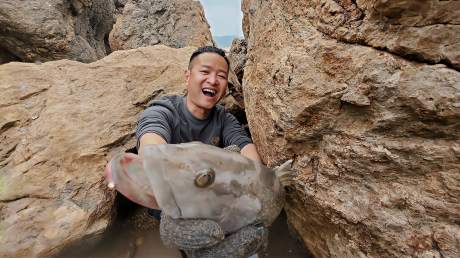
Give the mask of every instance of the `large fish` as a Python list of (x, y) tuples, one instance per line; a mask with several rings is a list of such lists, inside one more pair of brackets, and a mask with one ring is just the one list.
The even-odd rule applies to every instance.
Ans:
[(164, 213), (174, 218), (201, 218), (212, 219), (219, 223), (225, 232), (229, 233), (254, 222), (261, 222), (268, 226), (272, 223), (279, 214), (284, 204), (285, 192), (283, 186), (288, 184), (293, 176), (290, 169), (291, 161), (287, 162), (275, 170), (269, 168), (260, 163), (247, 158), (237, 153), (228, 151), (209, 145), (196, 142), (191, 143), (175, 144), (145, 145), (141, 151), (142, 156), (126, 153), (116, 155), (108, 164), (106, 168), (106, 176), (109, 182), (109, 186), (114, 187), (128, 198), (144, 206), (154, 208), (158, 205)]

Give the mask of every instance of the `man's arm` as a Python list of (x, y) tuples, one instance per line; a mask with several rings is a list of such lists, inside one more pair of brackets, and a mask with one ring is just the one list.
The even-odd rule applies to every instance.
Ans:
[(159, 135), (155, 133), (146, 133), (140, 138), (139, 147), (139, 155), (141, 155), (142, 147), (149, 144), (166, 144), (167, 142)]
[(257, 151), (256, 147), (248, 136), (247, 134), (238, 121), (233, 115), (229, 113), (225, 113), (224, 127), (222, 132), (223, 138), (223, 145), (228, 146), (235, 145), (241, 148), (240, 154), (250, 159), (255, 161), (262, 162), (261, 158)]
[(261, 162), (262, 164), (262, 161), (254, 144), (251, 143), (246, 145), (241, 149), (240, 153), (244, 156), (255, 161)]

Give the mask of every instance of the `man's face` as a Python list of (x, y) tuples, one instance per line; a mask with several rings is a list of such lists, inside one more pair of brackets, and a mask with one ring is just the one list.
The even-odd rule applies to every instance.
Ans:
[(228, 81), (228, 65), (223, 57), (215, 53), (202, 53), (193, 59), (190, 70), (189, 68), (186, 73), (187, 98), (195, 107), (207, 110), (211, 110), (225, 94), (226, 92)]

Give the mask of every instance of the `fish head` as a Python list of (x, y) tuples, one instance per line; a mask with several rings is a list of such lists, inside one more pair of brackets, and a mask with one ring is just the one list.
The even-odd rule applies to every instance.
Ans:
[(141, 151), (145, 172), (151, 183), (155, 197), (161, 209), (168, 215), (174, 218), (213, 218), (217, 220), (224, 214), (231, 214), (232, 210), (242, 210), (254, 217), (260, 208), (260, 202), (255, 198), (247, 194), (251, 183), (259, 181), (254, 162), (236, 153), (229, 152), (213, 146), (192, 142), (193, 143), (177, 144), (145, 145)]

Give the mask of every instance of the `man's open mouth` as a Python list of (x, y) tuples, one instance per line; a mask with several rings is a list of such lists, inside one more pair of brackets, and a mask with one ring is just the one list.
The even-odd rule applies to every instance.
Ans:
[(209, 88), (203, 88), (202, 91), (204, 95), (210, 97), (214, 97), (216, 94), (216, 90)]

